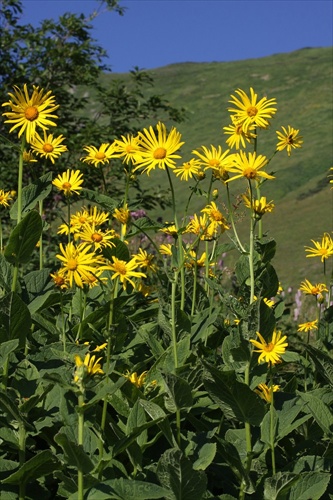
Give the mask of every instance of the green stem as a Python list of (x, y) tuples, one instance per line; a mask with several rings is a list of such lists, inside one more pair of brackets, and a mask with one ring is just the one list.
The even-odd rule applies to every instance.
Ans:
[[(42, 233), (39, 240), (39, 264), (40, 270), (43, 269), (43, 244)], [(39, 203), (39, 213), (42, 219), (43, 205), (43, 200), (40, 200)]]
[(70, 220), (71, 217), (70, 196), (67, 196), (67, 216), (68, 234), (68, 242), (69, 244), (71, 240), (71, 236), (70, 229), (71, 229)]
[[(18, 423), (19, 433), (19, 462), (21, 468), (25, 463), (26, 453), (26, 430), (22, 421)], [(24, 500), (25, 498), (25, 489), (26, 483), (24, 480), (20, 481), (19, 490), (19, 500)]]
[[(18, 181), (17, 191), (18, 195), (17, 200), (17, 224), (19, 224), (22, 218), (22, 195), (23, 173), (23, 156), (25, 145), (25, 137), (22, 137), (20, 153), (19, 158)], [(14, 264), (12, 284), (11, 290), (15, 293), (18, 274), (18, 265)]]
[(2, 255), (3, 251), (3, 237), (2, 224), (2, 220), (0, 217), (0, 252)]
[(272, 472), (274, 476), (276, 473), (275, 452), (275, 438), (274, 417), (274, 404), (273, 377), (272, 368), (270, 368), (270, 390), (271, 394), (270, 409), (270, 445), (271, 449), (272, 465)]
[[(84, 404), (84, 398), (82, 394), (81, 393), (78, 397), (78, 404), (79, 408), (78, 417), (78, 445), (83, 447), (84, 435), (84, 413), (82, 410), (82, 408)], [(84, 482), (83, 471), (81, 466), (79, 463), (78, 468), (78, 500), (83, 500), (84, 496)]]
[[(249, 261), (250, 281), (250, 304), (252, 304), (254, 300), (254, 244), (254, 229), (256, 221), (255, 220), (255, 215), (252, 207), (251, 212), (250, 228), (249, 247), (249, 253), (248, 257)], [(250, 202), (251, 208), (253, 204), (253, 199), (252, 186), (249, 180)]]
[(63, 352), (66, 353), (66, 338), (65, 319), (64, 311), (63, 298), (63, 293), (61, 289), (60, 291), (60, 304), (61, 312), (62, 330), (62, 338), (63, 348)]
[(239, 249), (242, 254), (246, 254), (247, 253), (240, 240), (237, 232), (235, 224), (233, 215), (233, 211), (231, 203), (229, 187), (227, 183), (226, 186), (227, 192), (228, 208), (230, 219), (230, 220), (233, 230)]

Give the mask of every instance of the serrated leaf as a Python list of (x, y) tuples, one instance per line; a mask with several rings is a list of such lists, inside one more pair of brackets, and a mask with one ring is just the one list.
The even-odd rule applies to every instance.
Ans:
[[(168, 396), (172, 402), (172, 404), (168, 411), (172, 411), (173, 405), (177, 409), (182, 409), (191, 407), (193, 403), (192, 390), (190, 386), (187, 381), (178, 376), (171, 373), (161, 373), (164, 380)], [(168, 399), (165, 402), (166, 406), (168, 403)]]
[(326, 491), (329, 482), (331, 478), (331, 474), (327, 472), (307, 471), (302, 473), (301, 473), (299, 478), (297, 482), (291, 489), (289, 495), (288, 500), (320, 500)]
[(50, 450), (44, 450), (39, 453), (23, 464), (18, 470), (2, 481), (5, 484), (14, 484), (25, 483), (53, 473), (56, 470), (58, 470), (62, 467), (59, 461)]
[(157, 475), (161, 484), (168, 492), (165, 498), (168, 500), (201, 500), (206, 490), (207, 480), (205, 473), (202, 471), (194, 471), (189, 459), (185, 457), (179, 449), (170, 449), (165, 451), (158, 462), (157, 471)]
[(323, 375), (330, 385), (333, 386), (333, 359), (329, 355), (322, 351), (310, 345), (305, 345), (305, 347), (320, 373)]
[(333, 436), (333, 417), (331, 409), (319, 398), (315, 396), (310, 392), (305, 393), (300, 393), (301, 399), (307, 403), (306, 409), (310, 410), (309, 411), (323, 431), (323, 432), (329, 436)]
[(78, 445), (69, 439), (66, 433), (60, 431), (60, 432), (55, 435), (54, 439), (57, 444), (63, 449), (64, 454), (66, 457), (67, 466), (68, 465), (72, 466), (86, 474), (92, 471), (94, 467), (94, 465), (89, 457), (83, 449), (82, 445)]
[(30, 211), (13, 230), (10, 235), (4, 254), (6, 260), (12, 264), (17, 265), (29, 262), (31, 255), (35, 249), (38, 241), (42, 232), (42, 220), (39, 214), (35, 211)]
[[(42, 176), (38, 179), (27, 186), (23, 187), (22, 192), (22, 216), (26, 214), (35, 208), (37, 203), (47, 197), (51, 191), (52, 187), (52, 172), (48, 172), (48, 173)], [(10, 218), (17, 220), (17, 215), (18, 203), (17, 199), (12, 206), (10, 212)]]
[(31, 324), (31, 317), (27, 306), (15, 292), (11, 292), (0, 300), (0, 316), (1, 334), (2, 340), (9, 340), (18, 339), (20, 348), (24, 346), (26, 337), (30, 330)]
[(286, 472), (286, 473), (279, 472), (273, 476), (266, 479), (264, 483), (264, 500), (286, 500), (286, 495), (290, 490), (293, 485), (298, 481), (299, 475), (294, 474)]
[(153, 483), (139, 481), (132, 479), (121, 478), (117, 479), (106, 480), (101, 483), (95, 485), (85, 493), (85, 500), (108, 500), (112, 498), (115, 498), (123, 500), (149, 500), (165, 498), (168, 493), (168, 491), (160, 486)]

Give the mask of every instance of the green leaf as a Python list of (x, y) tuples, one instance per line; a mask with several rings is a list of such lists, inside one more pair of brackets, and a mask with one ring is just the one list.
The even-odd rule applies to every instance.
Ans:
[(261, 256), (261, 258), (262, 262), (266, 263), (272, 260), (276, 252), (276, 242), (274, 239), (268, 238), (264, 238), (259, 241), (259, 240), (255, 242), (255, 247), (258, 252)]
[(299, 393), (302, 400), (308, 404), (304, 408), (309, 410), (309, 411), (323, 431), (323, 432), (329, 436), (333, 436), (333, 417), (331, 409), (319, 398), (315, 396), (310, 392), (305, 393)]
[(168, 492), (165, 498), (168, 500), (201, 500), (206, 490), (207, 480), (205, 473), (202, 471), (193, 470), (190, 460), (184, 456), (182, 452), (178, 449), (170, 449), (165, 451), (158, 462), (157, 471), (157, 475), (161, 484)]
[(169, 411), (176, 411), (176, 409), (190, 408), (193, 404), (192, 391), (191, 386), (183, 379), (171, 373), (165, 373), (161, 372), (165, 383), (168, 399), (165, 400), (165, 405)]
[(57, 470), (61, 469), (61, 465), (59, 461), (55, 456), (50, 450), (43, 450), (26, 462), (15, 472), (2, 481), (5, 484), (16, 484), (25, 483), (53, 473), (56, 469)]
[(319, 500), (324, 494), (326, 490), (331, 477), (330, 473), (326, 472), (306, 471), (306, 472), (301, 473), (299, 479), (296, 484), (292, 486), (288, 499), (289, 500)]
[(295, 474), (287, 472), (285, 473), (279, 472), (273, 476), (266, 479), (264, 485), (264, 500), (286, 500), (286, 495), (290, 490), (294, 483), (298, 482), (299, 476)]
[[(107, 500), (111, 499), (132, 500), (151, 500), (155, 499), (166, 498), (168, 491), (160, 486), (152, 483), (135, 480), (131, 479), (120, 478), (116, 479), (107, 480), (95, 485), (85, 493), (85, 500)], [(72, 499), (77, 498), (77, 495)]]
[(115, 245), (111, 247), (106, 247), (102, 249), (102, 253), (105, 258), (110, 261), (113, 262), (113, 257), (115, 257), (120, 260), (122, 260), (128, 262), (130, 259), (130, 254), (127, 245), (122, 241), (116, 238), (112, 238), (112, 243)]
[(92, 471), (94, 467), (94, 465), (89, 457), (83, 449), (82, 445), (79, 445), (70, 440), (65, 432), (60, 432), (55, 435), (54, 439), (57, 444), (63, 449), (64, 454), (66, 458), (67, 465), (72, 466), (86, 474)]
[(7, 261), (4, 256), (0, 252), (0, 286), (5, 289), (8, 293), (11, 289), (12, 281), (12, 267)]
[(15, 399), (10, 397), (10, 395), (0, 390), (0, 406), (11, 418), (11, 420), (15, 420), (20, 423), (23, 424), (26, 429), (30, 430), (34, 430), (34, 427), (29, 423), (26, 420), (20, 411), (18, 407)]
[[(37, 203), (47, 197), (51, 191), (52, 187), (52, 172), (49, 172), (27, 186), (23, 187), (22, 192), (22, 216), (26, 214), (35, 208)], [(10, 212), (10, 218), (17, 220), (17, 212), (18, 204), (17, 199), (12, 206)]]
[(25, 344), (26, 335), (29, 333), (31, 325), (31, 317), (27, 306), (15, 292), (11, 292), (0, 300), (0, 324), (2, 325), (0, 328), (0, 338), (4, 336), (6, 340), (19, 339), (19, 347), (22, 348)]
[(50, 277), (50, 269), (45, 268), (37, 271), (33, 271), (24, 276), (25, 287), (22, 291), (22, 295), (28, 305), (29, 310), (31, 314), (36, 312), (41, 309), (43, 305), (49, 296), (54, 290), (54, 285)]
[[(264, 443), (270, 447), (271, 441), (271, 413), (272, 409), (270, 407), (270, 409), (266, 414), (261, 424), (261, 439)], [(273, 434), (275, 437), (274, 442), (276, 442), (276, 431), (278, 423), (278, 415), (274, 407), (273, 409)]]
[(277, 410), (278, 418), (278, 425), (276, 438), (276, 442), (282, 439), (309, 419), (312, 415), (302, 415), (297, 421), (296, 418), (299, 414), (304, 409), (304, 405), (297, 396), (296, 398), (288, 399), (284, 401), (281, 409)]
[(164, 226), (163, 225), (154, 221), (152, 221), (149, 217), (145, 216), (135, 221), (135, 223), (132, 219), (132, 224), (133, 228), (132, 229), (128, 235), (129, 238), (134, 236), (143, 232), (146, 232), (150, 230), (154, 230), (155, 231), (160, 229)]
[(216, 443), (205, 443), (200, 449), (199, 451), (198, 458), (193, 464), (193, 469), (196, 470), (205, 470), (213, 461), (215, 457), (216, 453), (216, 447), (217, 449)]
[(112, 456), (114, 457), (121, 453), (129, 447), (143, 431), (157, 424), (161, 421), (161, 419), (158, 419), (151, 421), (138, 427), (133, 428), (131, 434), (120, 439), (114, 446), (112, 452)]
[(329, 384), (333, 387), (333, 359), (329, 355), (322, 351), (310, 345), (305, 344), (305, 347), (316, 366), (318, 370), (325, 378)]
[(7, 261), (16, 266), (23, 263), (27, 263), (30, 259), (31, 255), (35, 249), (38, 241), (42, 232), (42, 220), (39, 214), (35, 211), (30, 211), (13, 230), (10, 235), (8, 243), (5, 249), (4, 255)]
[(265, 406), (260, 397), (245, 384), (236, 380), (235, 372), (231, 371), (221, 372), (204, 361), (205, 370), (204, 375), (204, 385), (206, 389), (215, 402), (223, 407), (225, 403), (231, 410), (235, 418), (243, 422), (247, 422), (252, 425), (259, 426), (264, 418), (265, 412)]
[(118, 201), (115, 200), (107, 195), (101, 194), (97, 191), (91, 190), (86, 188), (82, 190), (82, 195), (88, 200), (100, 205), (104, 209), (109, 211), (113, 211), (118, 205)]
[[(146, 414), (144, 410), (140, 404), (139, 399), (138, 399), (133, 406), (130, 411), (127, 422), (126, 429), (126, 433), (127, 435), (131, 434), (134, 429), (138, 428), (146, 423)], [(145, 429), (137, 438), (137, 442), (141, 448), (147, 441), (147, 431)]]
[(156, 404), (151, 401), (143, 400), (145, 399), (139, 399), (140, 404), (149, 416), (154, 420), (161, 419), (161, 420), (158, 424), (158, 426), (171, 446), (175, 446), (175, 441), (174, 437), (172, 433), (171, 427), (166, 414), (162, 408)]
[(14, 339), (5, 342), (1, 342), (0, 345), (0, 366), (4, 366), (3, 365), (6, 359), (10, 353), (15, 351), (17, 348), (19, 344), (19, 340), (18, 339)]

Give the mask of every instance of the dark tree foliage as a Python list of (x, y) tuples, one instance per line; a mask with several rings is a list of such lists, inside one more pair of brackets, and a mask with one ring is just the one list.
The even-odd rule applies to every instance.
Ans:
[[(22, 87), (26, 83), (31, 88), (36, 85), (52, 92), (60, 106), (58, 113), (57, 128), (49, 133), (64, 134), (69, 152), (61, 157), (52, 168), (55, 174), (68, 168), (84, 168), (79, 159), (83, 154), (82, 148), (85, 144), (98, 146), (106, 142), (112, 142), (114, 138), (129, 133), (134, 133), (149, 121), (153, 124), (159, 120), (183, 121), (185, 115), (184, 109), (176, 109), (162, 96), (152, 93), (154, 82), (152, 76), (136, 67), (130, 72), (131, 80), (126, 83), (120, 78), (106, 78), (105, 73), (110, 70), (104, 61), (107, 54), (91, 36), (92, 20), (104, 9), (112, 10), (121, 15), (125, 13), (118, 0), (96, 1), (96, 10), (87, 17), (82, 14), (66, 13), (57, 20), (46, 19), (36, 28), (29, 24), (21, 24), (20, 19), (23, 12), (22, 2), (18, 0), (0, 0), (0, 95), (1, 103), (8, 101), (8, 92), (12, 92), (13, 84)], [(10, 189), (16, 183), (17, 154), (8, 141), (13, 142), (15, 136), (8, 133), (10, 126), (3, 124), (4, 118), (0, 116), (1, 134), (0, 163), (0, 188)], [(90, 168), (86, 173), (90, 186), (98, 189), (100, 181), (95, 168)], [(112, 175), (116, 177), (122, 176), (122, 166), (112, 167)]]

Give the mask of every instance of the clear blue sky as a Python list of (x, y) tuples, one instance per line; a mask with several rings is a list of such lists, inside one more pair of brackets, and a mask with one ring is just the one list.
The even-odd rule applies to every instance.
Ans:
[[(172, 63), (187, 62), (231, 61), (263, 57), (282, 52), (289, 52), (306, 47), (327, 47), (333, 45), (333, 0), (137, 0), (124, 0), (119, 3), (127, 9), (123, 18), (113, 12), (103, 12), (93, 22), (92, 35), (107, 52), (109, 57), (106, 61), (114, 72), (127, 72), (135, 66), (146, 69), (161, 67)], [(66, 12), (81, 13), (87, 14), (99, 8), (100, 2), (92, 0), (23, 0), (24, 13), (21, 23), (31, 23), (37, 26), (41, 20), (47, 18), (56, 18)]]

